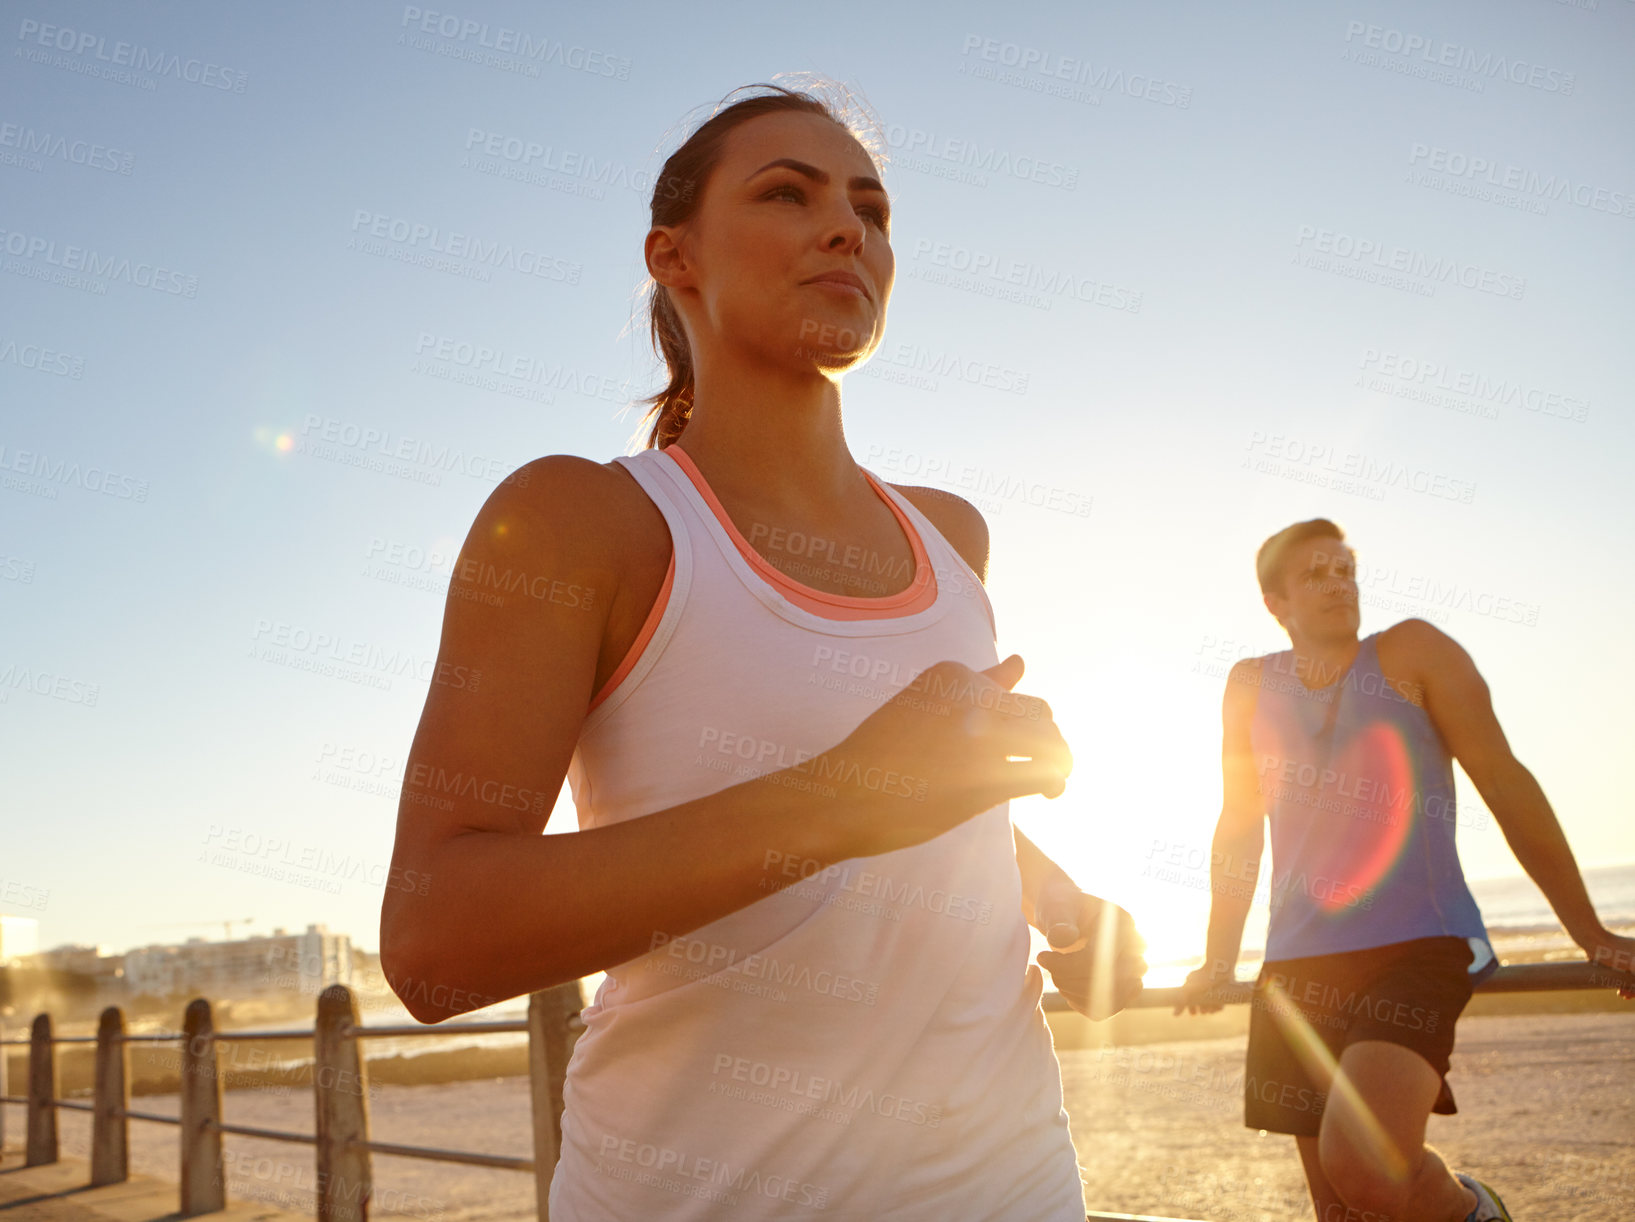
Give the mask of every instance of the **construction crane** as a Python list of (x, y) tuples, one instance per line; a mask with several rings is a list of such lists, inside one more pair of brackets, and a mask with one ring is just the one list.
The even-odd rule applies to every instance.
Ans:
[(256, 918), (243, 918), (241, 919), (220, 919), (200, 920), (166, 923), (146, 926), (150, 928), (162, 928), (195, 927), (200, 925), (221, 923), (224, 928), (224, 940), (233, 941), (232, 930), (233, 925), (247, 925), (253, 922)]

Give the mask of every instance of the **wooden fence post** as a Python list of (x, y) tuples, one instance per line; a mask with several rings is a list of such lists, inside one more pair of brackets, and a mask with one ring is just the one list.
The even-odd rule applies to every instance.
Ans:
[(528, 1015), (530, 1071), (537, 1209), (540, 1222), (548, 1222), (548, 1200), (550, 1187), (561, 1148), (561, 1117), (564, 1106), (563, 1093), (566, 1068), (573, 1037), (567, 1021), (578, 1014), (584, 1005), (581, 981), (576, 979), (530, 994)]
[(359, 1025), (356, 1000), (348, 986), (337, 984), (325, 988), (318, 998), (314, 1040), (314, 1086), (316, 1107), (317, 1177), (320, 1187), (317, 1205), (318, 1222), (366, 1222), (372, 1190), (372, 1159), (365, 1145), (369, 1136), (367, 1078), (359, 1042), (351, 1033)]
[(122, 1113), (129, 1107), (129, 1047), (124, 1041), (125, 1027), (122, 1012), (118, 1007), (109, 1006), (100, 1015), (97, 1037), (91, 1159), (91, 1186), (122, 1182), (128, 1178), (128, 1120)]
[(222, 1110), (221, 1090), (210, 1002), (196, 997), (187, 1007), (184, 1018), (184, 1041), (181, 1060), (180, 1213), (183, 1217), (225, 1209), (225, 1185), (222, 1157), (222, 1135), (219, 1128)]
[[(5, 1033), (3, 1024), (0, 1024), (0, 1096), (5, 1096), (9, 1094), (8, 1085), (8, 1072), (9, 1050), (4, 1043)], [(4, 1120), (6, 1109), (5, 1105), (0, 1105), (0, 1151), (5, 1148), (5, 1124)]]
[(54, 1044), (52, 1040), (52, 1022), (49, 1013), (39, 1013), (33, 1020), (30, 1039), (26, 1150), (26, 1165), (53, 1163), (58, 1160), (58, 1137), (55, 1101), (58, 1091), (58, 1078)]

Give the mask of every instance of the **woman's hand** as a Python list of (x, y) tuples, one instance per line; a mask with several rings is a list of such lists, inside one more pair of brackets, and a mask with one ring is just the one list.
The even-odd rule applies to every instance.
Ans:
[(1037, 793), (1053, 798), (1061, 795), (1072, 766), (1071, 754), (1044, 700), (1011, 692), (1024, 670), (1021, 657), (1013, 655), (981, 673), (954, 661), (942, 661), (924, 671), (867, 718), (838, 745), (797, 767), (841, 791), (835, 804), (843, 843), (840, 857), (874, 855), (922, 843), (1011, 798)]
[(1130, 914), (1121, 907), (1080, 890), (1065, 878), (1047, 883), (1038, 905), (1039, 921), (1054, 949), (1040, 952), (1036, 960), (1049, 974), (1058, 992), (1079, 1012), (1098, 1022), (1112, 1016), (1130, 1004), (1140, 993), (1147, 964), (1143, 956), (1145, 945)]

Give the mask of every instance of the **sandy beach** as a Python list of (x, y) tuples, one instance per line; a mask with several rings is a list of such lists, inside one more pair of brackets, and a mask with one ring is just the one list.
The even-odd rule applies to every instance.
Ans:
[[(1453, 1163), (1495, 1183), (1518, 1218), (1533, 1222), (1622, 1222), (1635, 1190), (1635, 1013), (1473, 1015), (1461, 1021), (1451, 1077), (1461, 1114), (1431, 1119), (1430, 1139)], [(1311, 1217), (1291, 1138), (1248, 1131), (1241, 1125), (1242, 1037), (1227, 1037), (1061, 1050), (1064, 1086), (1091, 1208), (1218, 1222), (1296, 1222)], [(371, 1134), (381, 1140), (528, 1156), (531, 1148), (527, 1079), (510, 1077), (429, 1085), (371, 1084)], [(376, 1156), (373, 1214), (446, 1222), (500, 1222), (535, 1218), (532, 1178), (526, 1174)], [(230, 1195), (312, 1213), (313, 1157), (309, 1146), (230, 1136), (225, 1145)], [(224, 1110), (228, 1121), (311, 1132), (314, 1116), (309, 1090), (298, 1086), (227, 1091)], [(174, 1128), (132, 1122), (132, 1168), (174, 1180), (178, 1173)], [(85, 1157), (90, 1126), (84, 1113), (63, 1112), (60, 1119), (63, 1152)], [(174, 1094), (141, 1098), (140, 1109), (176, 1115)], [(20, 1141), (20, 1109), (9, 1108), (10, 1144)]]
[[(1428, 1139), (1453, 1164), (1493, 1184), (1517, 1218), (1533, 1222), (1617, 1222), (1630, 1216), (1635, 1184), (1635, 1012), (1624, 1014), (1474, 1016), (1461, 1020), (1449, 1079), (1461, 1112), (1454, 1116), (1431, 1116)], [(1242, 1127), (1242, 1040), (1235, 1038), (1062, 1052), (1063, 1080), (1090, 1204), (1108, 1210), (1220, 1222), (1282, 1222), (1313, 1217), (1292, 1139)]]

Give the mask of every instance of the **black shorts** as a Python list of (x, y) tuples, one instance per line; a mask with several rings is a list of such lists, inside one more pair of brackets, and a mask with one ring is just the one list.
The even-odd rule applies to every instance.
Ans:
[(1472, 948), (1464, 938), (1447, 936), (1412, 940), (1354, 952), (1266, 962), (1256, 982), (1252, 1002), (1245, 1076), (1245, 1126), (1299, 1136), (1318, 1136), (1333, 1066), (1349, 1044), (1379, 1039), (1411, 1049), (1443, 1076), (1433, 1112), (1452, 1115), (1458, 1111), (1445, 1077), (1449, 1069), (1456, 1020), (1472, 996)]

